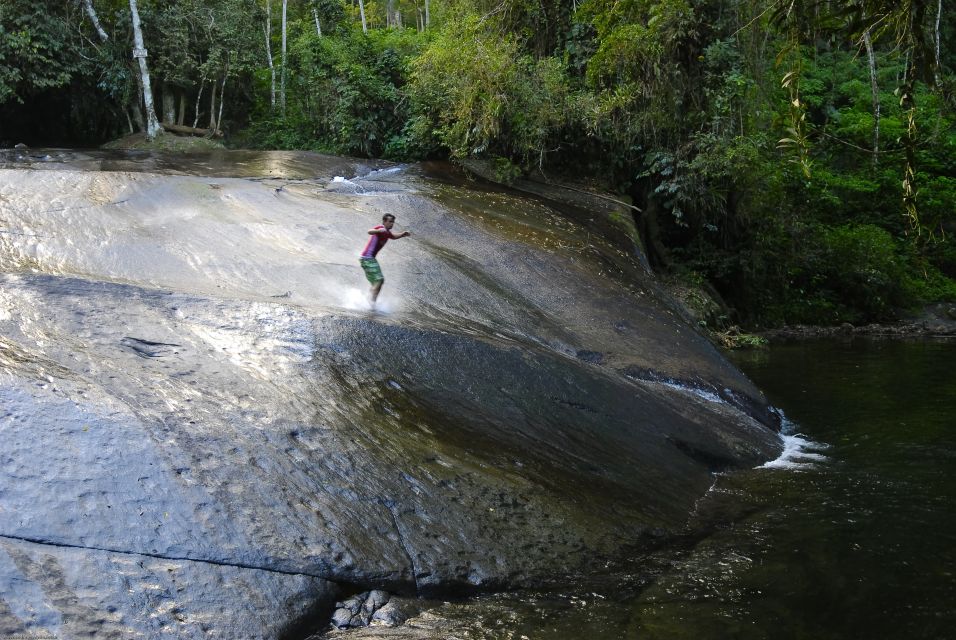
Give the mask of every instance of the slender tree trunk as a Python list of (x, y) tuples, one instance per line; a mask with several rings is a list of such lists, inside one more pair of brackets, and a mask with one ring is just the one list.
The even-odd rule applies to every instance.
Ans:
[(367, 33), (367, 24), (365, 11), (364, 0), (358, 0), (359, 4), (362, 26), (363, 33)]
[(230, 64), (230, 57), (227, 56), (220, 92), (219, 101), (219, 109), (217, 121), (217, 124), (214, 130), (213, 135), (219, 132), (219, 128), (222, 121), (222, 114), (225, 92), (225, 87), (228, 76)]
[(217, 86), (214, 79), (211, 83), (210, 113), (209, 128), (211, 131), (215, 131), (218, 127), (216, 119), (216, 94)]
[(108, 42), (108, 36), (104, 29), (103, 29), (92, 4), (92, 0), (84, 0), (84, 4), (86, 11), (92, 22), (102, 42)]
[(129, 132), (131, 134), (135, 133), (134, 125), (132, 120), (130, 117), (128, 108), (127, 110), (123, 110), (128, 122)]
[(395, 0), (386, 0), (386, 27), (391, 28), (396, 26), (395, 15)]
[(872, 160), (874, 167), (878, 164), (879, 144), (880, 110), (880, 104), (875, 57), (869, 30), (865, 30), (863, 36), (868, 58), (874, 118), (873, 141), (873, 155)]
[(162, 93), (163, 115), (162, 121), (168, 123), (173, 123), (175, 120), (175, 97), (172, 88), (168, 83), (164, 82), (162, 86)]
[(179, 98), (180, 98), (179, 103), (180, 102), (179, 106), (178, 115), (176, 122), (177, 126), (178, 125), (183, 127), (186, 108), (186, 101), (185, 92), (181, 92)]
[(286, 111), (286, 87), (287, 65), (287, 8), (288, 0), (282, 0), (282, 40), (281, 63), (281, 78), (280, 101), (281, 114), (285, 117)]
[(195, 116), (193, 124), (193, 128), (197, 128), (200, 114), (200, 110), (201, 98), (204, 87), (204, 82), (201, 80), (200, 86), (196, 100), (195, 112)]
[(222, 120), (222, 113), (224, 101), (225, 86), (227, 78), (227, 75), (224, 74), (219, 97), (219, 103), (218, 120), (214, 131), (214, 135), (219, 132), (219, 128), (221, 124)]
[(276, 75), (271, 48), (271, 4), (272, 0), (266, 0), (267, 18), (265, 28), (266, 50), (268, 65), (270, 70), (271, 80), (270, 110), (274, 112), (276, 101)]
[(146, 111), (147, 123), (146, 134), (148, 139), (152, 140), (160, 133), (161, 129), (155, 112), (148, 68), (146, 60), (147, 54), (142, 35), (140, 20), (137, 8), (136, 0), (129, 0), (134, 36), (134, 42), (133, 57), (139, 60), (140, 75), (142, 79), (144, 104)]
[(938, 88), (941, 84), (941, 65), (940, 42), (940, 25), (943, 6), (942, 0), (938, 0), (938, 9), (935, 24), (935, 61), (934, 76), (935, 84)]
[(425, 27), (426, 30), (430, 23), (430, 4), (429, 0), (425, 0), (424, 5), (425, 3)]
[(319, 19), (317, 9), (313, 5), (313, 14), (318, 38), (321, 37), (322, 33)]

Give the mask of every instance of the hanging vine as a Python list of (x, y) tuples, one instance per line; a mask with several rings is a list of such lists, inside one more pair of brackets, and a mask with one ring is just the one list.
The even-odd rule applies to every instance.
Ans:
[(806, 107), (800, 96), (800, 85), (803, 69), (803, 57), (800, 44), (800, 35), (796, 2), (791, 2), (783, 16), (789, 25), (789, 37), (788, 44), (777, 57), (775, 66), (780, 67), (789, 58), (791, 67), (781, 78), (781, 88), (789, 93), (788, 123), (785, 129), (788, 135), (778, 141), (777, 148), (791, 151), (793, 155), (790, 161), (798, 165), (806, 178), (810, 179), (812, 175), (812, 162), (810, 156), (810, 146)]

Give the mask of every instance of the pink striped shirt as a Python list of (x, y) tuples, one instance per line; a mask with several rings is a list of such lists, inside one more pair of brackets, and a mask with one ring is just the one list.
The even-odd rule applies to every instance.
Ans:
[(394, 239), (397, 237), (392, 234), (390, 230), (386, 229), (384, 225), (378, 225), (372, 229), (377, 232), (371, 235), (360, 257), (363, 258), (374, 258), (381, 249), (387, 243), (388, 239)]

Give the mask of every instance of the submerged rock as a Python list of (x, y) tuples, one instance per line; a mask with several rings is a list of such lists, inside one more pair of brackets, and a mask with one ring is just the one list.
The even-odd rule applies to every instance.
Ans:
[[(432, 183), (409, 170), (376, 177), (390, 184), (375, 195), (328, 193), (319, 183), (289, 183), (282, 190), (260, 180), (51, 169), (0, 169), (0, 204), (6, 232), (0, 236), (0, 438), (4, 443), (0, 481), (0, 630), (49, 635), (86, 622), (105, 602), (115, 609), (100, 628), (116, 635), (203, 637), (249, 626), (243, 637), (273, 637), (295, 625), (346, 621), (395, 622), (400, 618), (374, 589), (407, 595), (448, 595), (540, 585), (588, 574), (683, 531), (689, 514), (713, 482), (713, 473), (761, 464), (781, 449), (764, 397), (682, 318), (633, 258), (609, 243), (576, 244), (579, 228), (535, 200)], [(376, 314), (363, 307), (364, 277), (355, 259), (368, 229), (387, 210), (416, 235), (389, 245), (379, 257), (388, 280)], [(357, 606), (334, 607), (337, 583), (372, 592)], [(154, 591), (163, 563), (173, 563), (192, 577)], [(115, 557), (141, 564), (118, 579)], [(215, 591), (225, 572), (235, 586)], [(256, 623), (253, 611), (272, 611)]]

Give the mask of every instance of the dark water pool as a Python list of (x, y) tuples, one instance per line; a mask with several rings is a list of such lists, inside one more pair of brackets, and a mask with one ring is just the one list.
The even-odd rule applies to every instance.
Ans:
[(753, 470), (720, 478), (697, 517), (709, 522), (712, 534), (654, 554), (632, 578), (611, 589), (570, 588), (566, 594), (491, 598), (478, 604), (479, 620), (475, 620), (475, 606), (447, 605), (439, 612), (446, 622), (475, 638), (766, 639), (956, 639), (956, 341), (857, 341), (799, 343), (733, 355), (736, 362), (785, 414), (796, 432), (826, 448), (817, 451), (825, 460), (796, 459), (805, 466)]
[[(737, 637), (862, 638), (956, 638), (956, 341), (854, 341), (793, 344), (736, 356), (738, 364), (810, 439), (829, 444), (828, 461), (806, 471), (773, 473), (764, 483), (745, 477), (740, 484), (765, 509), (719, 538), (754, 555), (752, 564), (730, 583), (747, 597), (721, 598), (714, 612), (721, 616), (710, 628), (742, 629)], [(692, 628), (702, 623), (693, 601), (673, 605), (673, 615), (686, 615)]]
[(759, 470), (719, 481), (714, 503), (736, 504), (753, 511), (732, 525), (723, 525), (636, 599), (627, 638), (956, 638), (956, 342), (853, 341), (801, 343), (736, 354), (735, 361), (791, 420), (794, 428), (810, 440), (827, 445), (825, 460), (800, 469)]

